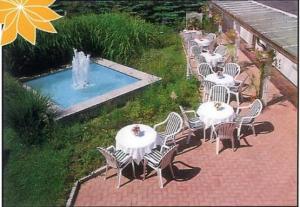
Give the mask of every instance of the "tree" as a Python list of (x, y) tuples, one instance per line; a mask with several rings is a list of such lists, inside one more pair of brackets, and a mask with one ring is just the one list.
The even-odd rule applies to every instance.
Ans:
[(276, 62), (275, 55), (275, 51), (272, 49), (268, 49), (264, 51), (256, 51), (256, 56), (258, 61), (260, 72), (260, 76), (259, 87), (258, 96), (262, 101), (264, 105), (267, 105), (267, 97), (268, 83), (270, 79), (272, 66), (273, 63)]

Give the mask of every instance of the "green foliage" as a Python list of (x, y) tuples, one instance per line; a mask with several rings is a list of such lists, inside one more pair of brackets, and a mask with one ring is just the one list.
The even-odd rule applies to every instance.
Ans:
[(54, 25), (59, 34), (53, 34), (42, 32), (38, 32), (37, 37), (37, 44), (33, 46), (22, 38), (18, 38), (15, 42), (5, 47), (4, 51), (7, 70), (11, 69), (15, 75), (26, 75), (34, 73), (41, 73), (43, 69), (47, 69), (64, 64), (70, 63), (73, 53), (72, 48), (76, 48), (94, 56), (100, 56), (118, 62), (127, 63), (130, 57), (137, 57), (142, 53), (144, 49), (154, 47), (161, 47), (164, 43), (164, 37), (167, 32), (167, 28), (152, 25), (139, 18), (135, 18), (123, 13), (108, 13), (99, 15), (84, 15), (71, 18), (63, 18), (55, 22)]
[(27, 145), (38, 144), (45, 140), (49, 134), (51, 130), (53, 122), (54, 115), (54, 111), (49, 107), (51, 106), (48, 98), (42, 96), (38, 93), (24, 89), (17, 81), (5, 74), (4, 77), (4, 119), (5, 123), (14, 128), (16, 131), (22, 143)]
[(94, 13), (102, 13), (109, 12), (113, 10), (118, 11), (122, 11), (130, 13), (132, 15), (136, 15), (141, 17), (147, 21), (154, 23), (161, 23), (170, 26), (174, 27), (180, 21), (185, 20), (185, 13), (188, 11), (198, 11), (200, 7), (204, 4), (205, 0), (196, 0), (174, 1), (160, 1), (150, 0), (144, 1), (140, 0), (134, 1), (126, 1), (113, 0), (109, 1), (85, 1), (84, 3), (81, 1), (56, 1), (56, 5), (54, 9), (59, 10), (63, 10), (67, 12), (67, 16), (74, 16), (79, 14)]
[(216, 33), (218, 30), (218, 25), (214, 23), (214, 22), (213, 18), (210, 18), (206, 15), (204, 15), (202, 22), (202, 26), (203, 30), (207, 33)]

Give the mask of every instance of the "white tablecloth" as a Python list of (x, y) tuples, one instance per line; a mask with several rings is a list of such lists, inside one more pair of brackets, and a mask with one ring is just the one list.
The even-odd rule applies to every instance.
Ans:
[(231, 76), (227, 74), (223, 74), (224, 77), (223, 78), (219, 78), (219, 76), (215, 73), (213, 74), (207, 75), (205, 79), (206, 80), (213, 82), (219, 85), (223, 85), (228, 87), (233, 86), (234, 86), (235, 82), (234, 83), (234, 78)]
[(211, 41), (208, 39), (202, 38), (204, 39), (194, 39), (195, 42), (200, 46), (205, 47), (210, 45)]
[(134, 125), (129, 125), (124, 127), (117, 133), (116, 138), (116, 149), (120, 149), (132, 156), (132, 157), (136, 163), (139, 163), (143, 158), (143, 157), (146, 153), (150, 153), (152, 149), (156, 147), (157, 145), (161, 145), (160, 140), (162, 139), (157, 138), (158, 136), (156, 131), (151, 127), (146, 125), (141, 124), (137, 124), (140, 128), (141, 132), (141, 136), (137, 136), (132, 132), (132, 128), (137, 125), (136, 124), (132, 124)]
[(205, 123), (206, 128), (210, 127), (210, 126), (218, 124), (224, 122), (229, 122), (234, 120), (235, 114), (233, 108), (229, 105), (225, 103), (221, 103), (221, 108), (219, 111), (215, 108), (214, 103), (216, 102), (206, 102), (202, 104), (201, 104), (197, 110), (197, 114), (198, 114), (200, 119)]
[(204, 52), (200, 54), (205, 58), (205, 59), (208, 64), (210, 64), (211, 67), (215, 67), (218, 62), (222, 61), (222, 55), (218, 54), (219, 53), (214, 53), (214, 55), (213, 55), (208, 52)]

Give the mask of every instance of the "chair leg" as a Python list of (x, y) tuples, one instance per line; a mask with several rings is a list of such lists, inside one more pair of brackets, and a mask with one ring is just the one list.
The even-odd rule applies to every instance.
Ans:
[(120, 186), (122, 173), (122, 169), (118, 169), (118, 183), (117, 188), (121, 187)]
[(239, 106), (239, 94), (238, 93), (234, 94), (236, 95), (237, 106)]
[(235, 147), (234, 138), (231, 139), (232, 145), (232, 150), (233, 152)]
[(240, 126), (237, 130), (237, 135), (239, 142), (240, 140), (240, 138), (241, 128)]
[(252, 130), (254, 135), (256, 136), (256, 134), (254, 124), (251, 124)]
[(160, 188), (163, 188), (162, 175), (162, 170), (160, 169), (158, 169), (157, 172), (159, 179)]
[(204, 126), (203, 131), (204, 143), (206, 140), (206, 126), (205, 128)]
[(144, 158), (143, 165), (143, 182), (145, 180), (146, 174), (146, 168), (147, 162)]
[(189, 132), (186, 144), (189, 144), (190, 142), (191, 137), (192, 133), (192, 131), (190, 129)]
[(175, 179), (174, 172), (173, 171), (172, 164), (169, 164), (170, 169), (173, 179)]
[(134, 178), (136, 178), (135, 169), (134, 161), (132, 159), (131, 163), (132, 161), (133, 174)]
[(105, 181), (107, 178), (108, 164), (107, 166), (106, 164), (106, 169), (104, 179)]
[(219, 152), (219, 145), (220, 139), (218, 138), (216, 138), (216, 153), (218, 156)]
[[(174, 138), (173, 139), (173, 144), (176, 145), (176, 142)], [(176, 153), (178, 153), (178, 147), (176, 147)]]

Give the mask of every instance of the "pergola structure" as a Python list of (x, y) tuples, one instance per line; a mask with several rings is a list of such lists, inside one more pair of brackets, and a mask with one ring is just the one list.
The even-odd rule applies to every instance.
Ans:
[(222, 13), (232, 18), (234, 22), (240, 24), (244, 28), (260, 39), (285, 56), (293, 62), (297, 64), (298, 62), (298, 43), (297, 38), (298, 20), (297, 16), (267, 6), (254, 1), (228, 1), (212, 0), (211, 3), (212, 8), (218, 10)]

